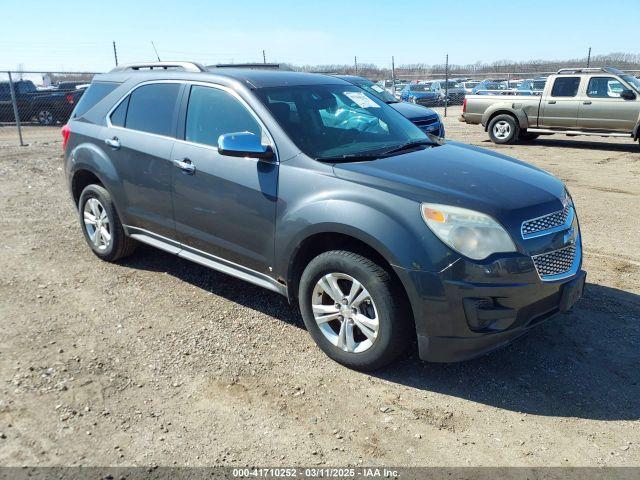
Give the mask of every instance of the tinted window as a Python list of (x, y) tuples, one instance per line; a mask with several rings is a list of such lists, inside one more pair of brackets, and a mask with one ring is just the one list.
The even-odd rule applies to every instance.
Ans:
[(125, 123), (127, 110), (129, 102), (130, 97), (128, 95), (127, 98), (123, 100), (113, 112), (110, 118), (111, 123), (115, 126), (124, 127)]
[(181, 85), (177, 83), (159, 83), (142, 86), (133, 91), (130, 95), (125, 124), (126, 128), (167, 136), (173, 135), (173, 121), (177, 98)]
[(612, 77), (594, 77), (589, 80), (587, 91), (588, 97), (603, 98), (620, 98), (621, 93), (624, 88), (621, 82)]
[(552, 90), (551, 97), (575, 97), (577, 93), (580, 82), (580, 77), (560, 77), (555, 80)]
[(255, 119), (249, 112), (246, 107), (230, 94), (220, 89), (198, 86), (192, 86), (188, 105), (185, 135), (185, 140), (208, 145), (217, 146), (219, 136), (224, 134), (242, 132), (251, 132), (261, 138), (261, 128)]
[(84, 93), (73, 112), (72, 119), (83, 115), (115, 89), (120, 84), (111, 82), (93, 82)]

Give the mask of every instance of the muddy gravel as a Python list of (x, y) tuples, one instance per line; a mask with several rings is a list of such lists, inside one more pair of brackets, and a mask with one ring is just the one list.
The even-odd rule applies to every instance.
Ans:
[(450, 109), (446, 122), (448, 137), (515, 156), (554, 173), (567, 183), (577, 205), (583, 232), (588, 283), (584, 299), (572, 313), (560, 316), (509, 347), (479, 359), (459, 364), (424, 364), (413, 351), (391, 367), (371, 375), (347, 370), (323, 356), (308, 336), (297, 311), (278, 295), (145, 246), (119, 265), (101, 262), (87, 249), (63, 178), (60, 135), (57, 129), (26, 128), (26, 147), (18, 147), (14, 128), (0, 128), (0, 465), (333, 465), (507, 465), (536, 466), (639, 465), (640, 456), (640, 147), (629, 140), (548, 137), (525, 145), (494, 146), (480, 127), (458, 123), (459, 109)]

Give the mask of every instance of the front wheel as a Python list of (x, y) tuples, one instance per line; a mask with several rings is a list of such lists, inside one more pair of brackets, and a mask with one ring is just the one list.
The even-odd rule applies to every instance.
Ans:
[(510, 115), (504, 114), (497, 116), (490, 121), (488, 128), (488, 132), (491, 140), (497, 144), (512, 144), (518, 139), (520, 130), (519, 126), (515, 118)]
[(304, 322), (311, 336), (319, 347), (332, 359), (350, 368), (366, 371), (380, 368), (390, 363), (408, 348), (411, 338), (411, 326), (409, 310), (388, 272), (376, 263), (362, 256), (352, 252), (337, 250), (323, 253), (309, 263), (302, 274), (299, 287), (299, 303)]

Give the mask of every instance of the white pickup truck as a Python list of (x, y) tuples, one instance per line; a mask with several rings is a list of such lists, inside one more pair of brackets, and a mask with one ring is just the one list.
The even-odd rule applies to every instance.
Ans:
[(505, 144), (521, 141), (530, 141), (543, 134), (589, 135), (632, 138), (638, 140), (640, 133), (640, 80), (615, 68), (561, 69), (549, 78), (541, 96), (470, 95), (465, 98), (462, 115), (458, 120), (471, 124), (482, 124), (494, 143)]

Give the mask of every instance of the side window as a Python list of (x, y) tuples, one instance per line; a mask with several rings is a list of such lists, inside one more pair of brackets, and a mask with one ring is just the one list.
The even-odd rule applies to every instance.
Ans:
[(589, 80), (587, 91), (587, 96), (595, 98), (619, 98), (624, 87), (621, 82), (613, 77), (594, 77)]
[(126, 115), (128, 107), (130, 96), (127, 96), (118, 106), (111, 115), (110, 120), (112, 125), (121, 127), (125, 126)]
[(129, 103), (126, 115), (125, 128), (166, 136), (172, 136), (174, 115), (178, 95), (181, 85), (177, 83), (158, 83), (156, 84), (144, 85), (134, 90), (129, 97)]
[(552, 88), (551, 97), (576, 97), (580, 83), (580, 77), (560, 77), (556, 79)]
[(263, 134), (258, 123), (244, 105), (230, 94), (220, 89), (200, 86), (192, 86), (188, 104), (185, 134), (185, 140), (192, 142), (215, 146), (217, 147), (219, 135), (241, 132), (251, 132), (261, 138)]

